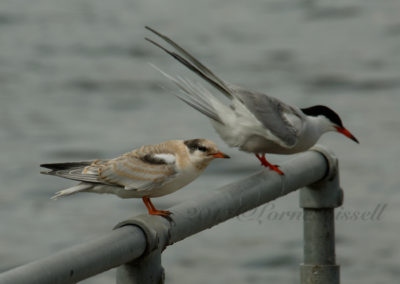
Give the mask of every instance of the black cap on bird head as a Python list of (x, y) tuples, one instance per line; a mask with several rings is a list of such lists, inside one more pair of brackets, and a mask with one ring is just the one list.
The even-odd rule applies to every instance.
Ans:
[(343, 125), (342, 121), (338, 114), (327, 106), (320, 105), (316, 105), (308, 108), (304, 108), (300, 110), (305, 114), (309, 116), (319, 116), (321, 115), (326, 117), (333, 125), (334, 123), (334, 128), (340, 133), (344, 135), (357, 143), (359, 143), (355, 136), (350, 133)]

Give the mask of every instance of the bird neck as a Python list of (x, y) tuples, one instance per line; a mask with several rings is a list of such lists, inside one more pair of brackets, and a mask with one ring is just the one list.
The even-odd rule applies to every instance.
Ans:
[(207, 166), (208, 166), (211, 161), (212, 160), (201, 160), (203, 161), (198, 161), (194, 163), (193, 164), (196, 169), (202, 172), (203, 171), (204, 171)]
[(327, 132), (336, 130), (333, 127), (331, 122), (324, 116), (320, 115), (321, 116), (307, 116), (306, 128), (304, 132), (306, 132), (304, 134), (308, 136), (311, 139), (317, 141), (321, 135)]

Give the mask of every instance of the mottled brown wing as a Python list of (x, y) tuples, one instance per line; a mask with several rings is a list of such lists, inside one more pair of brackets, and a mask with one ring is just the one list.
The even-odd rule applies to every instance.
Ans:
[[(99, 177), (100, 179), (109, 184), (115, 184), (123, 187), (127, 190), (138, 190), (136, 191), (149, 190), (159, 187), (174, 177), (177, 171), (175, 161), (174, 159), (164, 159), (160, 154), (156, 155), (148, 154), (138, 156), (138, 155), (131, 152), (110, 161), (100, 168)], [(168, 156), (172, 154), (164, 154)]]

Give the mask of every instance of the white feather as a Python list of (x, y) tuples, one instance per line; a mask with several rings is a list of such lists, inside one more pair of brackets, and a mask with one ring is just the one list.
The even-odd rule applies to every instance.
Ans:
[(80, 184), (57, 192), (54, 196), (51, 197), (52, 200), (55, 200), (59, 198), (60, 197), (66, 196), (79, 192), (86, 190), (92, 187), (93, 187), (93, 185), (88, 183), (80, 183)]
[(174, 155), (172, 154), (165, 153), (161, 153), (159, 154), (154, 154), (154, 157), (158, 159), (160, 159), (164, 161), (166, 162), (164, 163), (171, 164), (175, 163), (176, 159)]

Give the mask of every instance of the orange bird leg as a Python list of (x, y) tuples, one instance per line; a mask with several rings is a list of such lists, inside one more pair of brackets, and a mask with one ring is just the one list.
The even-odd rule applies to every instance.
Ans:
[(146, 207), (147, 208), (150, 215), (157, 215), (164, 216), (168, 216), (172, 213), (169, 211), (161, 210), (157, 210), (153, 204), (148, 196), (143, 196), (142, 199)]
[(278, 165), (274, 165), (269, 163), (266, 159), (265, 157), (265, 153), (261, 154), (263, 155), (255, 154), (255, 155), (259, 160), (261, 162), (262, 166), (267, 167), (281, 175), (284, 175), (284, 173), (280, 170)]

